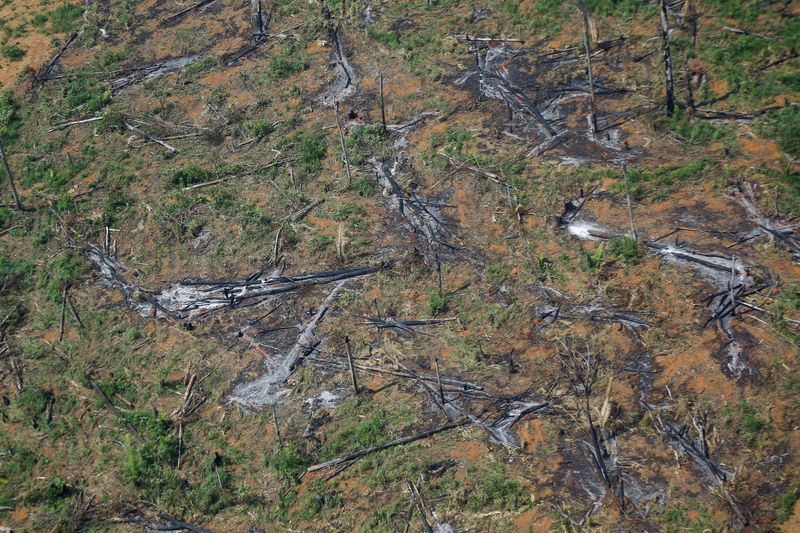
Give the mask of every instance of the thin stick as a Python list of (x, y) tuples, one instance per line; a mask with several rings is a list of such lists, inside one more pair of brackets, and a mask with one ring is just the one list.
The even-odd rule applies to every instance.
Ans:
[(638, 242), (637, 232), (636, 231), (629, 188), (627, 164), (623, 163), (623, 169), (624, 185), (626, 193), (627, 206), (629, 217), (630, 224), (631, 228), (631, 237), (634, 241)]
[(439, 362), (437, 357), (434, 360), (437, 380), (440, 399), (443, 405), (446, 403), (443, 386), (439, 369)]
[(346, 456), (333, 459), (329, 461), (308, 467), (306, 472), (313, 472), (333, 467), (344, 462), (355, 460), (375, 452), (396, 446), (410, 443), (442, 432), (469, 424), (470, 420), (461, 420), (463, 421), (448, 424), (413, 435), (393, 440), (383, 444), (360, 450)]
[(347, 153), (345, 142), (344, 132), (342, 126), (339, 116), (339, 108), (338, 101), (334, 101), (334, 106), (337, 125), (339, 133), (341, 147), (346, 168), (348, 179), (348, 183), (352, 183), (352, 174), (348, 156)]
[(22, 210), (24, 209), (17, 192), (13, 176), (6, 157), (2, 143), (0, 143), (0, 158), (2, 161), (6, 174), (8, 178), (9, 184), (11, 191), (15, 204), (17, 210)]
[(584, 30), (584, 45), (586, 54), (587, 68), (587, 73), (590, 92), (590, 105), (591, 109), (590, 118), (591, 133), (596, 134), (598, 130), (596, 114), (596, 101), (595, 94), (592, 71), (591, 54), (588, 13), (585, 7), (581, 6), (582, 15)]
[(387, 125), (385, 113), (384, 92), (383, 76), (381, 72), (379, 75), (380, 98), (381, 112), (381, 117), (384, 133), (387, 131)]
[(354, 394), (354, 395), (358, 396), (359, 392), (355, 367), (353, 362), (353, 358), (350, 343), (349, 337), (346, 336), (345, 339), (346, 350), (348, 359), (349, 366)]
[(59, 343), (63, 340), (65, 328), (66, 301), (67, 290), (68, 286), (65, 284), (62, 290), (61, 314), (60, 317), (60, 330)]

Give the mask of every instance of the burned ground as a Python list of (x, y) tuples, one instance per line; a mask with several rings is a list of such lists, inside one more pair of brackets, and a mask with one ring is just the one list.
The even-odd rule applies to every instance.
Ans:
[[(0, 136), (22, 209), (8, 193), (0, 210), (0, 449), (0, 523), (14, 529), (116, 531), (164, 528), (222, 531), (438, 531), (721, 530), (792, 531), (800, 520), (797, 449), (800, 317), (798, 16), (798, 2), (547, 2), (202, 0), (197, 2), (93, 1), (2, 4)], [(674, 102), (668, 113), (665, 54), (669, 51)]]

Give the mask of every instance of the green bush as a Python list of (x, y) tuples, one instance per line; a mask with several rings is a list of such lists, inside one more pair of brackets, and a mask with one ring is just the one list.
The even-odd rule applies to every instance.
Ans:
[(15, 62), (20, 60), (24, 57), (26, 53), (19, 45), (15, 44), (7, 44), (2, 47), (2, 55), (9, 60)]
[(287, 481), (295, 482), (299, 477), (313, 461), (301, 444), (290, 442), (282, 444), (274, 453), (266, 457), (266, 464), (274, 469), (280, 479)]
[(17, 139), (18, 134), (17, 132), (19, 121), (17, 114), (17, 108), (14, 102), (10, 91), (6, 91), (0, 98), (0, 140), (4, 143), (9, 143)]
[(630, 266), (638, 264), (645, 255), (645, 251), (643, 247), (640, 243), (629, 237), (624, 237), (620, 238), (615, 238), (609, 241), (606, 248), (608, 255), (615, 257), (625, 264)]
[(54, 33), (71, 33), (78, 27), (83, 16), (83, 7), (78, 4), (64, 2), (63, 4), (49, 14), (50, 26), (50, 31)]
[(465, 507), (468, 511), (475, 512), (488, 508), (495, 510), (516, 511), (531, 501), (526, 492), (518, 481), (509, 478), (508, 473), (501, 469), (495, 469), (483, 475), (475, 485), (474, 489), (466, 498)]
[(164, 417), (156, 416), (151, 412), (141, 412), (137, 411), (126, 414), (127, 419), (145, 439), (145, 443), (140, 445), (128, 438), (126, 462), (123, 471), (124, 480), (142, 491), (148, 498), (172, 500), (180, 490), (186, 489), (187, 483), (171, 468), (176, 464), (179, 451), (177, 437), (171, 432), (171, 422)]
[(268, 80), (275, 81), (282, 80), (307, 69), (308, 65), (305, 53), (295, 45), (290, 45), (285, 47), (279, 53), (275, 55), (270, 63), (266, 76)]
[(441, 315), (447, 310), (448, 304), (447, 296), (436, 291), (429, 293), (428, 300), (428, 316), (435, 317)]
[(386, 442), (389, 438), (385, 430), (386, 412), (382, 410), (377, 410), (368, 417), (351, 426), (347, 427), (327, 443), (322, 453), (323, 458), (329, 459)]
[(26, 261), (19, 259), (11, 259), (4, 256), (0, 255), (0, 286), (5, 287), (5, 291), (15, 287), (19, 287), (24, 288), (30, 285), (31, 277), (34, 270), (34, 266)]
[(291, 155), (297, 157), (295, 177), (301, 180), (307, 180), (317, 175), (322, 169), (322, 163), (327, 154), (327, 145), (325, 133), (320, 131), (299, 131), (280, 139), (276, 143), (276, 148), (281, 150), (288, 151)]
[(98, 111), (111, 101), (111, 92), (106, 88), (92, 75), (84, 73), (78, 73), (78, 75), (70, 79), (65, 90), (64, 101), (69, 113), (79, 110), (89, 113)]
[(194, 164), (190, 164), (181, 168), (175, 169), (172, 173), (170, 184), (175, 187), (187, 187), (196, 184), (207, 182), (214, 179), (214, 174), (211, 170), (204, 169)]
[(746, 444), (751, 447), (755, 446), (764, 437), (764, 433), (768, 431), (770, 426), (768, 421), (758, 415), (750, 404), (744, 401), (737, 406), (740, 417), (739, 432)]
[(56, 259), (51, 263), (43, 285), (48, 299), (53, 302), (60, 302), (62, 289), (65, 284), (70, 284), (79, 278), (87, 274), (89, 269), (85, 261), (72, 251), (68, 251)]
[(499, 284), (507, 281), (512, 271), (512, 267), (499, 262), (495, 262), (487, 266), (484, 272), (484, 276), (487, 282), (494, 284)]

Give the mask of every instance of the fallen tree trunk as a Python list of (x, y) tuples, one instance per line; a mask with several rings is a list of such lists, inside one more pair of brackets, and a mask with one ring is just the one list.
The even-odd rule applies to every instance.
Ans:
[(333, 467), (346, 462), (356, 460), (372, 453), (400, 445), (406, 444), (429, 437), (436, 434), (470, 424), (470, 420), (463, 420), (458, 422), (448, 424), (413, 435), (393, 440), (386, 443), (361, 450), (348, 455), (330, 460), (326, 462), (313, 465), (307, 468), (306, 472), (313, 472)]

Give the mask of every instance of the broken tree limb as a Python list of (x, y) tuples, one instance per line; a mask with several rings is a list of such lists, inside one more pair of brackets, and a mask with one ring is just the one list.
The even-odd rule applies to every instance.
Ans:
[(670, 31), (668, 23), (666, 0), (660, 0), (660, 25), (662, 44), (666, 91), (666, 112), (668, 117), (672, 117), (674, 113), (675, 102), (674, 97), (673, 73), (670, 48)]
[(345, 283), (344, 281), (337, 284), (322, 303), (315, 314), (304, 324), (303, 329), (289, 352), (277, 366), (251, 382), (244, 382), (235, 387), (232, 399), (244, 408), (258, 410), (268, 405), (274, 404), (280, 393), (278, 389), (289, 377), (300, 363), (310, 354), (314, 352), (321, 341), (314, 342), (317, 330)]
[(60, 326), (59, 343), (63, 340), (65, 329), (66, 300), (67, 294), (68, 285), (66, 283), (62, 290), (61, 310), (60, 315)]
[(130, 423), (122, 412), (113, 403), (107, 395), (94, 381), (89, 381), (92, 388), (98, 395), (107, 409), (111, 411), (126, 427), (131, 434), (139, 440), (142, 444), (146, 443), (145, 439), (137, 429)]
[(185, 14), (195, 10), (197, 10), (215, 1), (216, 0), (201, 0), (195, 4), (188, 7), (164, 19), (164, 22), (168, 23), (173, 22)]
[(81, 30), (76, 30), (68, 38), (65, 43), (44, 67), (36, 74), (36, 78), (39, 83), (42, 83), (47, 80), (52, 69), (70, 45), (78, 36), (81, 32)]
[(626, 195), (626, 199), (629, 218), (631, 229), (631, 237), (634, 241), (638, 241), (634, 218), (632, 208), (632, 204), (630, 194), (629, 185), (627, 164), (623, 164), (623, 170), (624, 184)]
[(364, 317), (366, 321), (365, 324), (374, 326), (378, 329), (387, 329), (394, 328), (411, 333), (419, 333), (428, 334), (414, 329), (417, 326), (434, 325), (438, 325), (443, 323), (457, 320), (456, 318), (440, 319), (397, 320), (391, 318), (371, 317)]
[(340, 119), (339, 114), (339, 105), (338, 101), (334, 101), (334, 107), (337, 126), (339, 134), (341, 148), (343, 161), (344, 161), (348, 178), (348, 184), (352, 184), (352, 174), (346, 147), (344, 132)]
[(158, 516), (167, 523), (164, 525), (158, 525), (152, 524), (147, 526), (146, 530), (151, 531), (176, 531), (187, 530), (196, 533), (214, 533), (213, 531), (185, 522), (179, 520), (173, 516), (165, 513), (159, 513)]
[(358, 396), (359, 390), (357, 380), (355, 367), (353, 362), (353, 358), (351, 349), (349, 337), (345, 336), (345, 342), (352, 384), (354, 395)]
[(410, 494), (411, 499), (419, 514), (424, 527), (427, 533), (433, 533), (433, 529), (427, 519), (425, 511), (420, 498), (416, 487), (410, 480), (406, 479), (406, 484)]
[(253, 33), (251, 38), (251, 42), (242, 47), (229, 55), (224, 60), (224, 64), (229, 67), (232, 66), (245, 57), (255, 51), (271, 37), (275, 35), (269, 35), (268, 31), (271, 20), (276, 7), (276, 0), (272, 0), (269, 11), (264, 13), (261, 0), (250, 0), (251, 10), (251, 16), (253, 27)]
[(48, 130), (48, 133), (63, 129), (71, 126), (76, 125), (98, 121), (106, 117), (104, 116), (97, 116), (99, 117), (94, 117), (86, 119), (68, 122), (53, 127)]
[(424, 432), (393, 440), (383, 444), (360, 450), (351, 454), (318, 464), (309, 466), (306, 471), (313, 472), (320, 470), (327, 469), (345, 462), (352, 461), (373, 453), (396, 446), (407, 444), (429, 437), (442, 432), (461, 427), (469, 424), (470, 420), (464, 420), (452, 423), (425, 431)]
[[(188, 191), (215, 185), (229, 180), (240, 175), (236, 174), (231, 174), (231, 175), (205, 182), (188, 186), (183, 188), (184, 191)], [(258, 171), (267, 169), (275, 166), (294, 161), (297, 158), (291, 157), (293, 158), (286, 158), (278, 160), (274, 160), (268, 164), (262, 167), (258, 167), (252, 171), (246, 173), (241, 175), (250, 175)]]
[(66, 299), (69, 306), (72, 314), (75, 319), (78, 323), (81, 329), (85, 329), (84, 325), (70, 296), (66, 294)]
[(146, 133), (127, 122), (126, 121), (125, 125), (127, 129), (144, 138), (150, 141), (158, 144), (169, 150), (172, 154), (177, 153), (178, 150), (173, 147), (162, 140), (152, 136)]
[(292, 214), (288, 215), (284, 218), (290, 220), (293, 222), (299, 222), (309, 214), (312, 210), (321, 205), (326, 201), (323, 197), (322, 199), (318, 200), (299, 210)]
[(8, 180), (10, 189), (13, 197), (16, 209), (21, 211), (25, 209), (24, 208), (21, 202), (16, 189), (15, 183), (12, 172), (8, 163), (4, 149), (2, 144), (0, 141), (0, 159), (2, 159), (2, 163)]
[(383, 128), (385, 134), (387, 130), (387, 125), (385, 111), (384, 94), (384, 90), (383, 75), (384, 74), (380, 73), (379, 78), (380, 97), (381, 113), (381, 120)]

